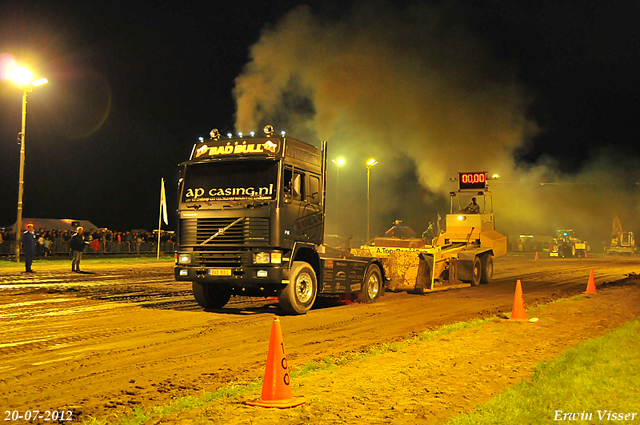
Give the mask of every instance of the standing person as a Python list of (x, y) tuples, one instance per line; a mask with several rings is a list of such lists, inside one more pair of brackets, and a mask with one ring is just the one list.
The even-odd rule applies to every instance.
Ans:
[(70, 241), (70, 245), (72, 252), (72, 272), (81, 272), (79, 265), (82, 258), (82, 254), (85, 246), (89, 244), (89, 242), (86, 242), (83, 235), (83, 227), (78, 227), (76, 233), (72, 237)]
[(423, 232), (422, 237), (425, 243), (430, 244), (432, 244), (431, 243), (435, 237), (435, 232), (433, 227), (433, 223), (430, 221), (428, 225), (428, 229)]
[(22, 247), (25, 257), (25, 271), (28, 273), (33, 273), (32, 264), (35, 252), (36, 242), (36, 236), (34, 232), (33, 224), (27, 224), (27, 230), (23, 233), (22, 238)]
[(51, 255), (51, 244), (52, 242), (50, 238), (48, 237), (47, 236), (44, 240), (43, 244), (44, 246), (44, 250), (43, 252), (45, 257), (47, 257)]

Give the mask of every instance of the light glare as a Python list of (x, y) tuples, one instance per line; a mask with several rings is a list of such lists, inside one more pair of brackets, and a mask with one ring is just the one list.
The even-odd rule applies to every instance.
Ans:
[(27, 69), (21, 66), (14, 66), (10, 71), (10, 79), (16, 83), (20, 85), (27, 85), (32, 83), (33, 79), (33, 74)]

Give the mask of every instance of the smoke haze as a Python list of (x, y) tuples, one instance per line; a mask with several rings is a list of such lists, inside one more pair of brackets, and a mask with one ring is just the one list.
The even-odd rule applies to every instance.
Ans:
[[(502, 175), (500, 179), (490, 182), (498, 231), (510, 235), (523, 233), (551, 235), (559, 228), (574, 228), (578, 234), (599, 243), (610, 237), (612, 213), (619, 213), (624, 230), (634, 230), (638, 201), (632, 195), (636, 187), (628, 183), (629, 172), (637, 169), (637, 161), (613, 151), (593, 152), (594, 161), (576, 176), (561, 176), (554, 158), (547, 158), (539, 164), (517, 164), (513, 152), (526, 150), (529, 142), (542, 131), (525, 113), (536, 96), (517, 81), (518, 70), (513, 64), (497, 60), (487, 46), (441, 9), (419, 4), (402, 10), (383, 2), (356, 5), (346, 17), (334, 19), (317, 16), (305, 5), (294, 9), (275, 26), (266, 29), (251, 50), (251, 60), (237, 79), (234, 94), (237, 102), (236, 131), (249, 132), (270, 124), (294, 137), (311, 143), (326, 139), (329, 144), (329, 158), (345, 157), (347, 162), (339, 170), (329, 161), (327, 233), (362, 237), (366, 234), (367, 176), (365, 163), (370, 157), (380, 161), (371, 171), (371, 235), (382, 235), (394, 219), (402, 219), (420, 235), (437, 216), (449, 212), (449, 192), (458, 189), (449, 179), (460, 171), (485, 171)], [(461, 202), (466, 205), (470, 197), (463, 197)]]

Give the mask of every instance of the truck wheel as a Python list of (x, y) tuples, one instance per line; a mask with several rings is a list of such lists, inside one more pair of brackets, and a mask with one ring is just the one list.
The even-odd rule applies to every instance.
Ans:
[(382, 287), (382, 276), (379, 267), (373, 263), (369, 267), (365, 276), (361, 293), (357, 294), (357, 300), (362, 303), (372, 303), (377, 302), (381, 295)]
[(489, 252), (480, 258), (481, 264), (481, 272), (482, 270), (480, 281), (481, 284), (487, 284), (491, 282), (493, 275), (493, 257)]
[(295, 261), (292, 266), (289, 277), (289, 283), (278, 296), (280, 306), (286, 313), (295, 314), (305, 314), (312, 307), (317, 295), (317, 278), (314, 270), (308, 263), (301, 261)]
[(193, 281), (192, 284), (192, 291), (195, 299), (200, 306), (206, 309), (218, 309), (227, 304), (231, 296), (230, 288), (219, 284), (211, 283), (204, 283)]
[(482, 263), (481, 262), (480, 258), (476, 256), (473, 261), (472, 268), (472, 278), (471, 283), (470, 281), (471, 286), (477, 286), (480, 284), (483, 273)]

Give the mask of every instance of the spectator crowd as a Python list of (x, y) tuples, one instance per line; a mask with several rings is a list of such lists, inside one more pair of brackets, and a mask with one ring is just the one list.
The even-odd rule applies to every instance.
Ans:
[[(85, 229), (83, 237), (89, 243), (85, 250), (85, 254), (140, 254), (157, 252), (157, 245), (158, 241), (157, 232), (135, 231), (119, 232), (106, 229), (90, 230)], [(36, 237), (35, 257), (46, 257), (56, 255), (68, 255), (70, 251), (69, 242), (76, 231), (66, 230), (49, 230), (40, 228), (35, 231)], [(10, 255), (15, 253), (15, 243), (16, 237), (12, 230), (0, 231), (0, 255)], [(175, 247), (175, 233), (162, 231), (160, 238), (160, 252), (173, 252)]]

